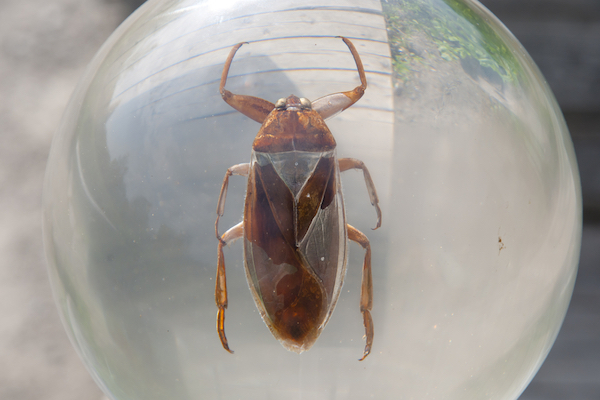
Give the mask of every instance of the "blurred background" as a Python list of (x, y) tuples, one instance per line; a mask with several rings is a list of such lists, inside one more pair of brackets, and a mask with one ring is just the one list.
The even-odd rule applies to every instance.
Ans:
[[(99, 47), (117, 26), (144, 1), (138, 0), (0, 0), (0, 400), (105, 400), (87, 372), (67, 339), (54, 304), (47, 276), (41, 237), (41, 190), (46, 160), (52, 137), (71, 93), (85, 67)], [(600, 0), (481, 0), (511, 30), (533, 57), (551, 86), (563, 111), (575, 145), (581, 175), (584, 207), (584, 225), (580, 268), (571, 305), (555, 345), (536, 377), (522, 396), (520, 400), (600, 400)]]

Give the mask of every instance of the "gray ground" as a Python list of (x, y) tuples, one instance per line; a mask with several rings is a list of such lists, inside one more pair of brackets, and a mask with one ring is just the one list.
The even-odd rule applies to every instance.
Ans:
[(97, 0), (0, 0), (0, 255), (0, 400), (61, 400), (102, 399), (103, 395), (92, 380), (68, 341), (54, 305), (46, 271), (41, 238), (41, 188), (47, 155), (52, 137), (69, 97), (85, 66), (105, 39), (132, 9), (126, 3)]
[[(0, 0), (0, 255), (0, 399), (15, 400), (54, 399), (58, 400), (103, 399), (103, 395), (91, 379), (69, 343), (54, 305), (46, 273), (41, 238), (41, 188), (46, 159), (52, 136), (68, 99), (83, 69), (99, 46), (118, 24), (138, 5), (135, 1), (101, 0)], [(597, 44), (600, 37), (600, 3), (596, 0), (488, 0), (482, 2), (496, 13), (528, 48), (548, 78), (565, 112), (576, 146), (582, 175), (586, 224), (584, 230), (581, 265), (573, 300), (560, 335), (546, 362), (530, 386), (522, 396), (521, 400), (600, 400), (600, 96), (592, 95), (600, 90), (600, 55)]]

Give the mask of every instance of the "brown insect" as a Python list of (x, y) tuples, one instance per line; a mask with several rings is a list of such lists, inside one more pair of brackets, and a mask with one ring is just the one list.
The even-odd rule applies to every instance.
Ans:
[[(219, 242), (215, 297), (218, 308), (217, 329), (223, 347), (230, 352), (224, 329), (224, 312), (228, 305), (223, 247), (237, 239), (244, 237), (244, 257), (246, 276), (255, 302), (266, 325), (286, 349), (299, 353), (309, 349), (313, 345), (328, 321), (338, 299), (345, 275), (347, 256), (347, 239), (359, 243), (366, 251), (363, 267), (360, 308), (364, 320), (366, 344), (361, 361), (370, 353), (373, 339), (372, 304), (371, 250), (368, 238), (358, 230), (345, 222), (345, 214), (339, 173), (351, 169), (362, 169), (371, 202), (377, 212), (377, 229), (381, 224), (381, 213), (375, 188), (369, 173), (362, 161), (350, 158), (336, 159), (336, 143), (324, 120), (348, 108), (361, 98), (367, 86), (365, 72), (358, 53), (349, 39), (342, 38), (354, 57), (361, 83), (354, 90), (327, 95), (312, 102), (292, 95), (273, 104), (260, 98), (230, 93), (225, 86), (232, 59), (244, 42), (234, 46), (225, 62), (219, 89), (224, 101), (239, 112), (262, 124), (253, 144), (251, 162), (230, 167), (225, 176), (218, 201), (215, 231)], [(234, 174), (248, 177), (243, 220), (220, 236), (218, 227), (219, 219), (223, 215), (229, 179)]]

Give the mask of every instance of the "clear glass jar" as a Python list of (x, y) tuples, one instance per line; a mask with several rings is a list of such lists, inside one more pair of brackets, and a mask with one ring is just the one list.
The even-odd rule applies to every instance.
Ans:
[[(581, 205), (579, 179), (570, 137), (554, 97), (531, 58), (504, 26), (479, 3), (467, 0), (313, 1), (149, 1), (117, 29), (95, 57), (73, 96), (52, 146), (44, 189), (44, 235), (55, 296), (69, 336), (99, 385), (114, 399), (364, 399), (516, 399), (534, 375), (554, 341), (570, 300), (578, 262), (581, 228)], [(229, 296), (226, 329), (233, 356), (222, 349), (215, 327), (216, 307), (214, 297), (217, 251), (214, 223), (219, 192), (227, 167), (249, 161), (253, 139), (261, 125), (230, 108), (220, 97), (218, 86), (225, 59), (234, 44), (246, 41), (232, 63), (227, 89), (272, 101), (293, 94), (311, 99), (354, 88), (360, 82), (349, 50), (337, 36), (350, 37), (365, 64), (368, 87), (362, 100), (327, 122), (336, 139), (338, 156), (361, 159), (369, 169), (381, 201), (383, 226), (373, 232), (376, 219), (360, 172), (342, 172), (347, 222), (365, 233), (372, 244), (374, 345), (371, 355), (361, 362), (364, 329), (359, 304), (363, 249), (350, 242), (346, 279), (336, 309), (313, 349), (299, 355), (287, 351), (270, 335), (253, 303), (244, 272), (242, 243), (225, 248)], [(247, 179), (233, 176), (220, 231), (241, 222)]]

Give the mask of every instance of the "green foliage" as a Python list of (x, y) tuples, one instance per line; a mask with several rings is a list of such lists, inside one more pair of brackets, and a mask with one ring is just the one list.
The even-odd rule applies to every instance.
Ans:
[(397, 78), (406, 81), (410, 76), (412, 71), (419, 69), (424, 65), (430, 64), (431, 57), (440, 57), (449, 62), (468, 59), (477, 61), (481, 68), (494, 72), (504, 81), (513, 81), (521, 71), (518, 62), (497, 32), (478, 10), (474, 9), (462, 0), (384, 0), (382, 4), (387, 26), (388, 35), (392, 49), (393, 67)]

